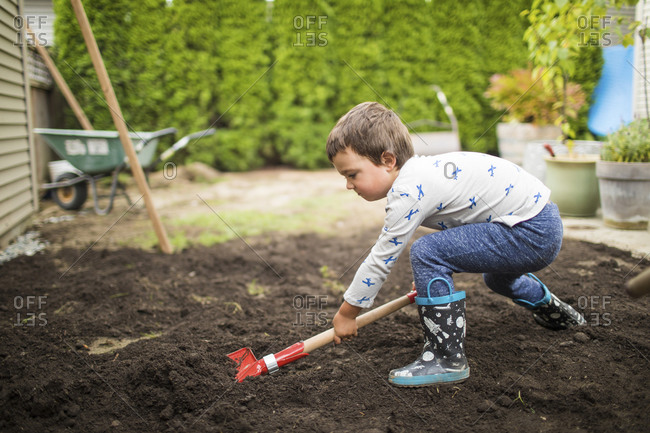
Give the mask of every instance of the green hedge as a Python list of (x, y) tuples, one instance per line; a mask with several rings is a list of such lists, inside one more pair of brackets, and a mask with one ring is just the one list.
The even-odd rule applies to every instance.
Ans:
[[(310, 169), (329, 166), (324, 150), (325, 138), (338, 118), (357, 103), (374, 99), (395, 109), (406, 122), (424, 118), (447, 120), (429, 85), (437, 84), (443, 89), (458, 118), (462, 144), (466, 150), (496, 152), (494, 125), (499, 117), (483, 96), (491, 75), (527, 65), (527, 52), (521, 37), (528, 23), (518, 13), (530, 5), (530, 0), (474, 0), (460, 7), (458, 2), (411, 0), (390, 3), (381, 0), (319, 1), (298, 0), (269, 3), (263, 0), (174, 0), (170, 6), (163, 0), (91, 0), (83, 2), (126, 120), (133, 130), (153, 130), (175, 125), (182, 134), (216, 125), (218, 134), (193, 143), (174, 159), (203, 161), (223, 170), (242, 170), (278, 164)], [(55, 61), (96, 129), (114, 129), (69, 1), (55, 0)], [(577, 78), (590, 93), (597, 82), (601, 59), (599, 50), (587, 51)], [(586, 107), (577, 123), (580, 131), (586, 132)], [(79, 127), (71, 113), (67, 112), (65, 127)]]

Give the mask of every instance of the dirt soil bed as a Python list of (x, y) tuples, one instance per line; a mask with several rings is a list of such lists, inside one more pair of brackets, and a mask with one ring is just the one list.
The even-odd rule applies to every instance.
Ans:
[[(422, 342), (415, 309), (411, 306), (361, 330), (358, 338), (340, 346), (323, 348), (271, 375), (234, 382), (235, 369), (226, 354), (248, 345), (258, 357), (275, 352), (326, 329), (342, 298), (336, 287), (350, 282), (360, 259), (377, 237), (374, 229), (339, 237), (310, 234), (268, 236), (207, 247), (192, 247), (171, 256), (130, 248), (93, 248), (79, 259), (85, 248), (66, 247), (16, 259), (0, 267), (0, 412), (0, 431), (165, 432), (270, 431), (367, 432), (442, 431), (460, 432), (547, 431), (599, 432), (646, 431), (650, 422), (650, 342), (648, 338), (649, 299), (631, 300), (623, 292), (623, 283), (649, 265), (623, 251), (567, 239), (554, 265), (539, 274), (558, 296), (576, 306), (587, 317), (588, 327), (555, 333), (537, 326), (525, 310), (487, 290), (480, 275), (457, 275), (457, 288), (467, 291), (467, 351), (472, 377), (456, 386), (407, 389), (391, 387), (386, 380), (390, 369), (407, 364), (419, 354)], [(406, 293), (412, 279), (407, 259), (399, 261), (377, 300), (382, 303)], [(52, 241), (62, 234), (51, 229), (44, 237)]]

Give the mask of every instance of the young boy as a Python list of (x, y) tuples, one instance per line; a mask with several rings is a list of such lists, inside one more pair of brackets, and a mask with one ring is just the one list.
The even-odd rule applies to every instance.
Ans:
[(414, 156), (410, 135), (396, 114), (375, 102), (366, 102), (355, 107), (341, 118), (331, 132), (327, 141), (328, 158), (347, 182), (347, 186), (369, 202), (387, 197), (385, 224), (377, 241), (344, 295), (344, 301), (333, 320), (336, 344), (357, 334), (356, 318), (362, 308), (369, 308), (391, 269), (417, 228), (423, 226), (441, 230), (417, 239), (409, 250), (416, 294), (416, 299), (425, 341), (423, 352), (415, 362), (390, 372), (389, 381), (397, 386), (418, 386), (459, 382), (470, 376), (464, 350), (465, 322), (465, 292), (454, 292), (452, 274), (461, 272), (482, 273), (487, 287), (529, 309), (537, 323), (548, 328), (558, 330), (585, 323), (584, 318), (569, 305), (561, 301), (536, 277), (529, 273), (547, 267), (560, 251), (563, 230), (557, 207), (549, 201), (550, 191), (543, 183), (513, 163), (483, 153), (456, 152), (432, 156)]

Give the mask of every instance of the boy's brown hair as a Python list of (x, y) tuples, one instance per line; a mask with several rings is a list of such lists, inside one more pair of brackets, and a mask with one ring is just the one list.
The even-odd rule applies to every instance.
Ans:
[(382, 165), (382, 155), (386, 150), (395, 156), (397, 168), (401, 168), (406, 161), (414, 155), (411, 139), (407, 129), (395, 113), (377, 102), (365, 102), (356, 106), (343, 116), (339, 120), (328, 136), (326, 149), (330, 162), (335, 155), (349, 147), (358, 154), (367, 158), (377, 166)]

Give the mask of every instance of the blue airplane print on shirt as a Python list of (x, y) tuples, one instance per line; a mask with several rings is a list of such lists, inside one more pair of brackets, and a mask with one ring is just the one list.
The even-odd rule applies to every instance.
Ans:
[(470, 203), (469, 209), (474, 209), (472, 208), (476, 206), (476, 198), (475, 196), (469, 199), (469, 200), (471, 204)]
[(422, 186), (421, 184), (416, 186), (418, 190), (418, 200), (422, 200), (421, 199), (424, 195), (423, 191), (422, 190)]
[(397, 237), (395, 237), (389, 241), (389, 243), (393, 243), (396, 246), (403, 244), (404, 243), (399, 241), (398, 242)]
[(539, 191), (537, 194), (533, 196), (535, 199), (535, 203), (539, 203), (538, 202), (541, 197), (541, 193)]
[(409, 209), (409, 214), (406, 216), (404, 217), (410, 221), (412, 216), (419, 212), (419, 209), (413, 210), (412, 208), (410, 211)]
[(438, 222), (438, 226), (439, 224), (442, 230), (443, 228), (443, 230), (448, 228), (444, 223), (444, 221), (440, 221), (442, 222)]
[(367, 278), (361, 282), (365, 284), (369, 287), (371, 287), (371, 286), (376, 284), (377, 283), (372, 283), (370, 278), (369, 277)]
[(514, 187), (512, 184), (509, 184), (509, 186), (505, 188), (506, 194), (506, 196), (508, 196), (510, 192)]
[(389, 258), (383, 260), (386, 265), (388, 265), (390, 262), (398, 260), (391, 255)]
[(371, 299), (367, 296), (365, 296), (362, 298), (357, 300), (356, 302), (360, 304), (365, 301), (369, 301)]
[(487, 219), (486, 217), (486, 222), (490, 223), (492, 219), (492, 217), (490, 214)]
[(490, 172), (490, 176), (493, 177), (494, 177), (494, 170), (497, 168), (493, 165), (492, 164), (488, 170)]

